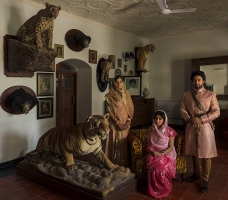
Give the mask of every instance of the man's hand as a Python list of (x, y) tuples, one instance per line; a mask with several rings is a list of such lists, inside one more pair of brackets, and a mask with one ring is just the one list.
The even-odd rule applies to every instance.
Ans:
[(196, 126), (201, 124), (202, 123), (201, 118), (197, 117), (190, 117), (192, 118), (188, 118), (186, 121), (186, 122), (191, 124), (191, 125), (195, 127)]

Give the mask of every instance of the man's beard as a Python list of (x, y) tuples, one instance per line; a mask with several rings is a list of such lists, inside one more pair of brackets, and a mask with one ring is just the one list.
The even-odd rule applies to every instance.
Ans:
[(202, 85), (196, 86), (195, 87), (194, 85), (195, 89), (199, 90), (199, 89), (203, 88), (203, 84)]

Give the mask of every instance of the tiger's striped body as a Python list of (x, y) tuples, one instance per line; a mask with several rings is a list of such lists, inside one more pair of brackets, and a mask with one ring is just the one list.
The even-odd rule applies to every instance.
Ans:
[(102, 116), (96, 115), (88, 117), (87, 118), (86, 122), (78, 124), (73, 127), (56, 127), (51, 129), (42, 135), (37, 144), (36, 150), (29, 153), (24, 157), (28, 157), (32, 154), (37, 153), (41, 155), (41, 157), (46, 157), (50, 152), (64, 158), (66, 163), (66, 168), (71, 169), (75, 168), (74, 162), (73, 155), (85, 155), (90, 153), (94, 154), (99, 162), (104, 165), (107, 169), (112, 170), (118, 168), (118, 166), (114, 165), (106, 156), (102, 150), (101, 141), (105, 139), (109, 133), (110, 129), (109, 128), (109, 121), (108, 123), (109, 114)]

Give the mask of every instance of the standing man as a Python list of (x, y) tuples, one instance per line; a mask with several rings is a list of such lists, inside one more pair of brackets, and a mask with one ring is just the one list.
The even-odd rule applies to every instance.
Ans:
[[(220, 116), (220, 111), (217, 99), (215, 93), (210, 91), (206, 89), (206, 77), (203, 71), (196, 71), (191, 74), (192, 90), (186, 91), (182, 99), (180, 108), (180, 112), (183, 118), (187, 122), (185, 133), (185, 151), (186, 155), (193, 155), (193, 165), (194, 171), (193, 175), (186, 179), (187, 182), (192, 182), (200, 178), (202, 181), (201, 187), (199, 191), (203, 193), (208, 190), (208, 181), (210, 173), (211, 167), (211, 158), (215, 157), (217, 156), (217, 152), (214, 134), (214, 127), (212, 121)], [(197, 145), (196, 136), (195, 132), (197, 127), (201, 129), (198, 129), (198, 141), (199, 147), (196, 151)], [(202, 173), (200, 173), (196, 164), (198, 160), (202, 168)], [(201, 174), (201, 177), (198, 176)]]

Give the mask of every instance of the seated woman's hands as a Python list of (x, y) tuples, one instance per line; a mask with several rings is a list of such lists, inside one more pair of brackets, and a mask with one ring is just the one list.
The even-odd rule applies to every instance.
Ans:
[(157, 157), (164, 155), (162, 153), (157, 151), (153, 151), (152, 153), (151, 151), (152, 156)]

